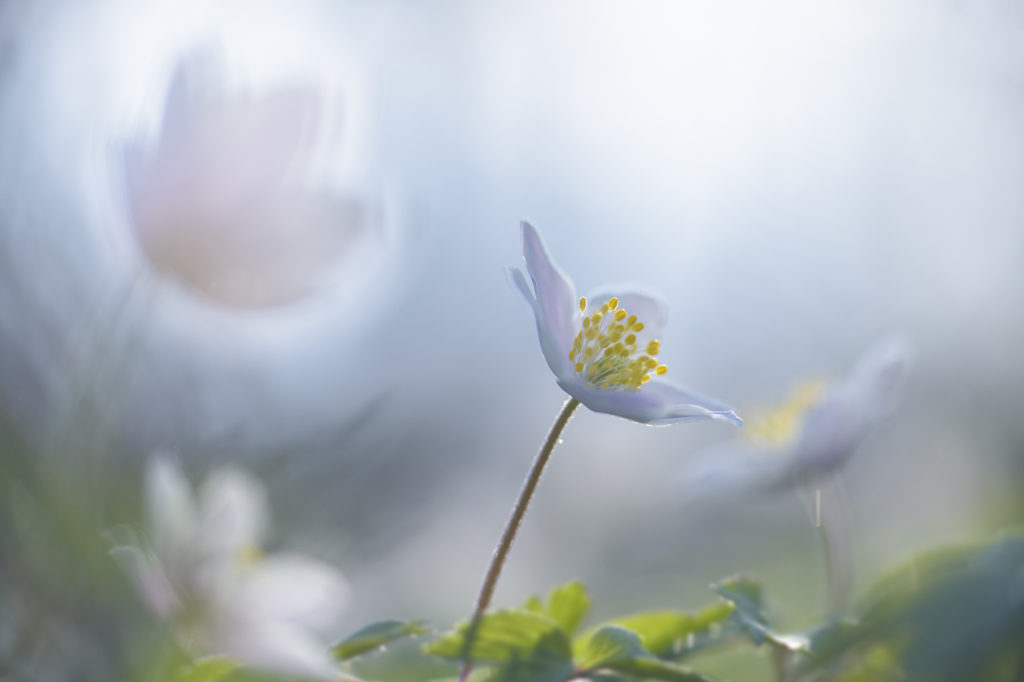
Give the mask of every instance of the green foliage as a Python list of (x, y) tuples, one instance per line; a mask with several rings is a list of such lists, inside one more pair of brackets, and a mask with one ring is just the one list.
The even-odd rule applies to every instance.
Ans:
[(545, 615), (527, 610), (500, 610), (486, 614), (475, 623), (463, 622), (453, 631), (426, 645), (424, 649), (427, 653), (451, 659), (499, 664), (497, 676), (492, 679), (510, 682), (521, 680), (558, 681), (568, 679), (572, 670), (572, 649), (569, 635), (556, 623)]
[[(811, 639), (811, 659), (801, 662), (800, 673), (836, 672), (840, 680), (895, 678), (925, 682), (1001, 682), (1021, 679), (1024, 663), (1021, 645), (1024, 640), (1024, 537), (1009, 534), (985, 546), (949, 548), (920, 555), (888, 572), (872, 586), (849, 620), (816, 628)], [(879, 668), (895, 672), (886, 677), (876, 672)]]
[(748, 577), (736, 576), (711, 585), (711, 588), (735, 607), (729, 617), (729, 622), (737, 626), (739, 630), (748, 636), (755, 645), (760, 645), (766, 642), (786, 650), (807, 652), (809, 644), (806, 636), (781, 634), (769, 627), (760, 584)]
[(659, 659), (644, 647), (636, 633), (619, 626), (605, 626), (594, 633), (581, 653), (577, 668), (583, 674), (602, 671), (610, 671), (630, 677), (671, 682), (708, 682), (706, 678)]
[(410, 621), (386, 620), (366, 626), (336, 645), (332, 651), (337, 660), (344, 661), (377, 649), (398, 639), (410, 636), (429, 633), (430, 629), (423, 626), (423, 621)]
[[(761, 585), (747, 577), (731, 577), (710, 586), (722, 601), (696, 611), (657, 610), (622, 616), (591, 627), (577, 634), (591, 604), (584, 587), (576, 582), (553, 589), (545, 598), (531, 597), (522, 608), (486, 613), (473, 628), (466, 622), (422, 648), (427, 654), (452, 661), (472, 661), (476, 666), (470, 682), (567, 682), (581, 678), (596, 682), (711, 682), (707, 677), (682, 666), (681, 659), (695, 651), (715, 645), (748, 642), (771, 655), (761, 659), (766, 666), (774, 658), (783, 680), (798, 682), (1021, 682), (1024, 660), (1024, 537), (1010, 534), (987, 545), (955, 548), (924, 554), (884, 574), (855, 606), (798, 632), (781, 632), (771, 621)], [(456, 672), (442, 672), (453, 682)]]
[(614, 619), (594, 628), (578, 638), (577, 647), (585, 647), (590, 639), (601, 627), (615, 625), (635, 633), (640, 639), (645, 649), (660, 658), (673, 659), (681, 657), (684, 653), (694, 650), (700, 642), (706, 641), (714, 629), (725, 621), (735, 608), (733, 604), (725, 602), (709, 606), (695, 613), (679, 611), (658, 611), (644, 612)]
[(174, 678), (174, 682), (223, 682), (237, 669), (237, 664), (232, 660), (222, 657), (209, 657), (200, 659), (184, 667)]
[(521, 609), (497, 611), (485, 614), (474, 627), (469, 623), (463, 623), (425, 647), (427, 653), (451, 659), (490, 664), (493, 668), (482, 680), (489, 682), (559, 682), (584, 677), (597, 682), (627, 682), (631, 680), (664, 680), (668, 682), (708, 682), (704, 678), (674, 663), (662, 659), (643, 644), (642, 636), (657, 644), (659, 652), (669, 651), (676, 642), (692, 633), (709, 629), (712, 624), (728, 617), (733, 607), (720, 605), (692, 614), (680, 612), (659, 612), (625, 617), (619, 621), (635, 624), (636, 631), (619, 624), (606, 624), (589, 631), (573, 642), (571, 636), (581, 625), (591, 602), (582, 584), (573, 582), (552, 590), (545, 601), (532, 596)]
[(576, 632), (589, 609), (591, 602), (584, 586), (579, 581), (573, 581), (562, 586), (554, 588), (548, 595), (546, 602), (542, 602), (539, 597), (533, 596), (526, 603), (524, 609), (545, 615), (557, 624), (565, 631), (571, 634)]

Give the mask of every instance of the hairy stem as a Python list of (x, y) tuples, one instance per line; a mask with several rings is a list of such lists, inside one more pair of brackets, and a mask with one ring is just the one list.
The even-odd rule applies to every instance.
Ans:
[[(546, 465), (565, 427), (573, 413), (580, 403), (576, 398), (570, 398), (564, 405), (534, 461), (499, 541), (496, 547), (479, 593), (466, 639), (465, 650), (468, 654), (482, 615), (489, 605), (499, 577), (514, 539)], [(462, 682), (466, 680), (472, 669), (472, 664), (468, 660), (463, 666), (460, 676)]]

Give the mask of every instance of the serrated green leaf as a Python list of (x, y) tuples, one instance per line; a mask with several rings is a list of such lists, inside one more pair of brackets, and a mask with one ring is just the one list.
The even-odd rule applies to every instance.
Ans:
[(604, 667), (613, 662), (637, 657), (652, 656), (649, 652), (645, 650), (638, 636), (634, 633), (620, 626), (610, 625), (601, 628), (591, 636), (579, 658), (578, 665), (586, 669), (596, 669)]
[(513, 660), (531, 660), (557, 662), (571, 660), (571, 644), (567, 635), (560, 627), (546, 616), (525, 610), (500, 610), (483, 615), (467, 645), (467, 638), (470, 628), (469, 622), (460, 623), (453, 632), (448, 633), (423, 647), (427, 653), (451, 659), (503, 663)]
[(682, 652), (695, 645), (697, 636), (708, 632), (713, 625), (723, 623), (735, 608), (732, 603), (718, 603), (705, 608), (695, 613), (679, 611), (656, 611), (639, 613), (611, 620), (589, 631), (577, 639), (576, 646), (577, 650), (585, 649), (590, 638), (602, 627), (610, 625), (617, 625), (633, 632), (639, 637), (645, 649), (658, 657), (665, 658), (677, 657)]
[(173, 678), (175, 682), (218, 682), (224, 679), (238, 668), (237, 663), (229, 659), (221, 657), (211, 657), (200, 659), (185, 667)]
[(708, 682), (707, 678), (696, 674), (686, 669), (658, 659), (644, 648), (638, 636), (633, 632), (618, 626), (606, 626), (594, 633), (581, 657), (577, 667), (587, 672), (605, 670), (645, 679), (662, 680), (670, 682)]
[(578, 629), (590, 607), (591, 602), (583, 584), (577, 581), (573, 581), (552, 589), (544, 602), (538, 596), (531, 596), (524, 605), (525, 610), (545, 615), (560, 626), (570, 635)]
[(735, 576), (711, 585), (711, 588), (720, 595), (735, 605), (737, 614), (763, 625), (767, 622), (763, 612), (763, 596), (760, 584), (749, 578), (742, 576)]
[(552, 590), (547, 599), (546, 608), (548, 616), (562, 627), (570, 636), (578, 629), (589, 609), (591, 602), (583, 584), (578, 581), (574, 581)]
[(739, 576), (724, 580), (710, 587), (735, 607), (728, 620), (736, 624), (751, 640), (756, 646), (766, 642), (788, 650), (807, 652), (809, 644), (807, 637), (799, 634), (789, 635), (779, 633), (770, 628), (764, 611), (762, 591), (760, 584), (749, 578)]
[(408, 636), (429, 633), (429, 629), (423, 626), (423, 621), (410, 621), (388, 620), (371, 624), (361, 629), (338, 644), (333, 649), (333, 655), (338, 660), (347, 660), (376, 649), (395, 640)]

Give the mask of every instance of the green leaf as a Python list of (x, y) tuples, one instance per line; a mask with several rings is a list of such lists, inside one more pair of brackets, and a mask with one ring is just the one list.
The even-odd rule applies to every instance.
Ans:
[(737, 576), (712, 585), (711, 588), (735, 607), (728, 620), (737, 625), (751, 640), (757, 646), (766, 641), (773, 645), (789, 650), (807, 652), (809, 644), (807, 637), (802, 635), (786, 635), (778, 633), (770, 628), (764, 610), (763, 598), (760, 584), (749, 578)]
[(395, 640), (408, 636), (429, 633), (429, 629), (423, 626), (423, 621), (408, 621), (388, 620), (379, 622), (366, 626), (336, 645), (333, 650), (334, 657), (338, 660), (347, 660), (378, 648)]
[(611, 620), (581, 636), (577, 641), (577, 648), (582, 649), (586, 647), (590, 638), (602, 627), (609, 625), (617, 625), (633, 632), (639, 637), (645, 649), (660, 658), (676, 657), (694, 646), (697, 636), (707, 633), (715, 624), (719, 624), (726, 620), (735, 608), (731, 603), (718, 603), (705, 608), (695, 613), (679, 611), (656, 611), (639, 613)]
[(523, 607), (525, 610), (540, 614), (545, 614), (545, 608), (544, 603), (537, 595), (533, 595), (528, 598)]
[(607, 671), (645, 679), (662, 680), (670, 682), (708, 682), (707, 678), (696, 674), (686, 669), (658, 659), (644, 647), (636, 634), (620, 626), (604, 626), (592, 635), (577, 667), (585, 673)]
[(910, 679), (945, 680), (974, 680), (1001, 679), (994, 671), (1005, 657), (1018, 662), (1024, 634), (1024, 537), (1017, 532), (998, 537), (987, 544), (954, 547), (926, 553), (883, 579), (869, 591), (861, 620), (865, 636), (902, 643), (896, 649), (901, 666)]
[(524, 605), (524, 610), (545, 615), (560, 626), (570, 635), (578, 629), (590, 607), (591, 602), (583, 584), (576, 580), (552, 589), (543, 603), (538, 596), (531, 596)]
[(713, 682), (711, 679), (682, 667), (656, 658), (637, 658), (618, 662), (609, 667), (613, 670), (646, 680), (662, 680), (668, 682)]
[(453, 632), (449, 632), (423, 647), (427, 653), (451, 659), (506, 664), (503, 669), (517, 674), (526, 668), (538, 673), (547, 669), (564, 670), (567, 676), (571, 669), (572, 657), (571, 644), (567, 634), (552, 620), (540, 614), (523, 610), (500, 610), (483, 615), (472, 633), (470, 622), (460, 623)]
[(175, 682), (217, 682), (224, 679), (237, 669), (237, 664), (232, 660), (221, 657), (211, 657), (200, 659), (186, 666), (173, 678)]
[(634, 633), (620, 626), (610, 625), (601, 628), (591, 636), (578, 662), (579, 666), (588, 669), (599, 669), (617, 661), (652, 655), (644, 648), (638, 636)]

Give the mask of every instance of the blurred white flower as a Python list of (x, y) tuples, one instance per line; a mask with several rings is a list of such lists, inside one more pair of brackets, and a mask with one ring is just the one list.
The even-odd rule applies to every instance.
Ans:
[(660, 347), (659, 337), (667, 317), (667, 307), (657, 297), (636, 291), (635, 287), (606, 287), (577, 300), (573, 284), (552, 261), (536, 229), (527, 222), (522, 222), (523, 253), (532, 289), (521, 269), (510, 269), (513, 280), (533, 309), (543, 354), (560, 387), (593, 411), (611, 414), (638, 422), (657, 425), (696, 419), (716, 419), (742, 425), (742, 421), (731, 408), (715, 400), (677, 386), (661, 378), (668, 368), (656, 360)]
[(326, 132), (321, 121), (325, 103), (322, 91), (311, 85), (290, 85), (259, 94), (228, 90), (220, 77), (220, 63), (207, 52), (200, 52), (179, 63), (166, 97), (159, 138), (154, 144), (131, 143), (124, 152), (124, 171), (132, 227), (141, 250), (156, 270), (221, 303), (240, 306), (262, 306), (291, 302), (323, 285), (344, 260), (356, 268), (360, 259), (353, 257), (378, 216), (364, 201), (323, 187), (309, 187), (312, 159)]
[(702, 497), (775, 489), (814, 482), (839, 470), (895, 406), (897, 390), (905, 373), (910, 353), (905, 340), (892, 338), (883, 341), (869, 349), (842, 381), (830, 386), (821, 381), (806, 382), (796, 387), (782, 406), (751, 418), (745, 433), (746, 443), (732, 443), (707, 450), (684, 473), (685, 483), (692, 493)]
[(144, 602), (157, 616), (171, 623), (181, 643), (194, 655), (222, 655), (249, 667), (318, 679), (337, 680), (339, 676), (328, 652), (349, 592), (348, 584), (335, 568), (298, 554), (261, 555), (260, 543), (268, 521), (263, 488), (253, 477), (231, 466), (211, 473), (196, 496), (180, 470), (167, 459), (155, 458), (148, 467), (146, 487), (148, 543), (116, 547), (112, 552), (128, 569)]

